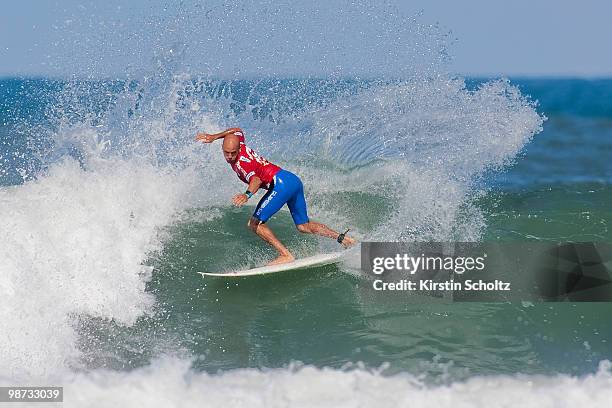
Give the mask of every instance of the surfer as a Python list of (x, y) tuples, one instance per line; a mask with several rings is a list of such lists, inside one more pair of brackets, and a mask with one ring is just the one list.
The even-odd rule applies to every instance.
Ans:
[(355, 240), (347, 235), (348, 230), (343, 233), (339, 233), (321, 223), (309, 219), (307, 211), (302, 182), (298, 176), (271, 163), (246, 146), (243, 131), (239, 128), (231, 128), (217, 134), (197, 133), (196, 140), (206, 143), (211, 143), (218, 139), (223, 139), (222, 149), (225, 159), (243, 182), (248, 184), (248, 190), (233, 197), (233, 204), (239, 207), (246, 203), (261, 187), (267, 191), (259, 202), (247, 225), (256, 234), (275, 248), (279, 254), (277, 258), (267, 264), (274, 265), (292, 262), (295, 258), (285, 246), (278, 240), (269, 227), (265, 223), (287, 203), (291, 215), (298, 231), (318, 235), (335, 239), (345, 247), (349, 247), (355, 244)]

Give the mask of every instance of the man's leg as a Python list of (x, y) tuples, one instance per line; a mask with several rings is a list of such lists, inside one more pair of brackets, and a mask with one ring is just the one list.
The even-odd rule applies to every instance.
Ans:
[[(324, 224), (314, 221), (310, 220), (307, 222), (302, 224), (296, 225), (298, 231), (304, 233), (308, 233), (336, 239), (339, 237), (340, 233), (330, 228)], [(343, 238), (342, 245), (347, 248), (355, 244), (355, 240), (347, 235)]]
[(275, 185), (274, 188), (266, 193), (259, 202), (252, 217), (250, 219), (248, 223), (249, 228), (264, 240), (274, 247), (279, 252), (279, 256), (266, 265), (273, 265), (291, 262), (295, 259), (289, 251), (275, 236), (272, 231), (265, 223), (268, 220), (277, 212), (279, 211), (286, 202), (286, 192), (282, 183)]
[[(299, 187), (295, 195), (288, 200), (287, 204), (289, 208), (296, 227), (300, 232), (313, 234), (331, 238), (337, 240), (340, 234), (324, 224), (310, 220), (307, 213), (307, 207), (301, 182), (299, 180)], [(346, 235), (342, 241), (342, 245), (347, 248), (355, 244), (355, 240)]]
[(270, 228), (255, 217), (251, 217), (248, 223), (249, 228), (271, 245), (278, 251), (279, 255), (278, 257), (267, 264), (268, 266), (291, 262), (295, 260), (294, 256), (289, 251), (275, 236)]

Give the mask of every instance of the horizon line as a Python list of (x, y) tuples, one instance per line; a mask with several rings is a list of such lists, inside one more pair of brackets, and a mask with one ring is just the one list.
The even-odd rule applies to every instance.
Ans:
[[(448, 73), (449, 78), (480, 79), (500, 79), (504, 78), (521, 80), (522, 79), (530, 80), (534, 79), (549, 80), (605, 80), (612, 79), (612, 73), (606, 74), (589, 75), (579, 74), (563, 74), (553, 73), (549, 74), (537, 73), (532, 74), (518, 73), (513, 74), (485, 73)], [(255, 76), (243, 75), (235, 77), (215, 77), (209, 76), (211, 80), (229, 81), (234, 80), (289, 79), (307, 79), (314, 80), (337, 79), (342, 80), (361, 79), (366, 80), (387, 79), (403, 79), (399, 77), (367, 75), (340, 76), (304, 75), (287, 75), (279, 76), (265, 75)], [(0, 80), (42, 80), (65, 81), (73, 80), (80, 81), (122, 81), (137, 80), (141, 78), (132, 78), (125, 76), (100, 76), (96, 77), (76, 76), (47, 75), (41, 74), (20, 74), (9, 73), (5, 74), (0, 74)], [(197, 78), (197, 74), (194, 74), (194, 78)]]

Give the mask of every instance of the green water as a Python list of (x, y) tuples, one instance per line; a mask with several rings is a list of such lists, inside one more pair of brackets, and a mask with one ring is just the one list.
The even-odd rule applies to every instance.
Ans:
[(479, 202), (479, 206), (487, 213), (487, 229), (483, 240), (535, 240), (558, 241), (612, 241), (612, 233), (608, 227), (612, 218), (612, 188), (608, 185), (585, 183), (586, 184), (559, 185), (517, 193), (502, 192), (489, 194)]
[[(523, 304), (519, 303), (454, 303), (441, 299), (412, 295), (375, 292), (354, 267), (342, 264), (266, 276), (237, 279), (203, 278), (195, 272), (228, 270), (258, 263), (263, 263), (275, 254), (245, 227), (250, 209), (193, 209), (165, 231), (167, 241), (163, 251), (155, 257), (153, 278), (148, 287), (157, 299), (157, 310), (131, 328), (98, 323), (82, 326), (90, 343), (109, 350), (106, 360), (96, 351), (88, 365), (124, 368), (145, 365), (160, 348), (166, 353), (195, 356), (194, 368), (208, 372), (243, 367), (280, 367), (299, 362), (318, 366), (343, 367), (348, 364), (361, 363), (368, 367), (384, 367), (387, 373), (409, 371), (433, 383), (444, 383), (478, 374), (563, 372), (577, 374), (594, 370), (600, 360), (612, 357), (612, 329), (606, 318), (612, 311), (612, 304), (574, 303)], [(540, 190), (528, 193), (490, 193), (476, 202), (487, 218), (486, 240), (547, 239), (558, 237), (569, 240), (610, 239), (607, 223), (609, 211), (605, 204), (611, 190), (592, 186), (576, 186), (572, 189)], [(278, 236), (299, 255), (311, 253), (319, 246), (319, 240), (296, 233), (288, 213), (282, 211), (271, 224)], [(366, 223), (370, 218), (364, 215), (361, 219)]]

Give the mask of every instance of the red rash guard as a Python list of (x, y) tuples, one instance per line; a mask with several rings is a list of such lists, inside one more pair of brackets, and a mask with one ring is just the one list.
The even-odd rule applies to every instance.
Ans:
[(245, 144), (245, 139), (241, 129), (236, 129), (233, 134), (239, 137), (240, 149), (236, 161), (230, 164), (232, 168), (244, 183), (249, 184), (251, 177), (256, 175), (262, 182), (262, 188), (267, 190), (270, 188), (274, 175), (279, 172), (281, 168), (269, 162), (264, 158), (260, 156)]

